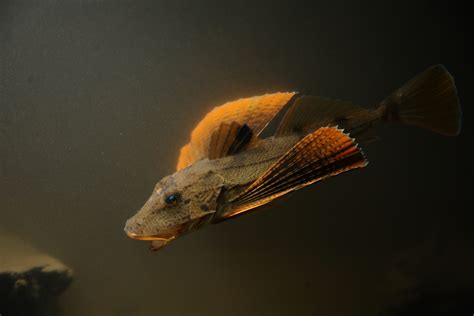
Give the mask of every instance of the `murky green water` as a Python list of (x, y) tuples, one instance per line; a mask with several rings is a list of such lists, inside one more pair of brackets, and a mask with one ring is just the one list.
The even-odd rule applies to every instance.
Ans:
[[(395, 126), (381, 129), (380, 141), (366, 146), (369, 168), (337, 177), (291, 196), (262, 211), (193, 233), (155, 254), (147, 250), (149, 244), (128, 239), (123, 232), (124, 223), (145, 201), (157, 180), (174, 170), (179, 148), (188, 140), (190, 130), (211, 107), (233, 99), (276, 91), (299, 90), (371, 106), (408, 79), (431, 64), (443, 62), (456, 78), (467, 118), (472, 100), (466, 50), (467, 36), (459, 31), (464, 20), (454, 17), (460, 12), (427, 4), (391, 7), (376, 2), (362, 6), (358, 3), (313, 4), (309, 9), (298, 3), (268, 4), (176, 1), (0, 1), (0, 231), (19, 236), (74, 268), (76, 280), (60, 299), (60, 315), (387, 315), (393, 306), (403, 310), (427, 297), (418, 308), (427, 311), (452, 292), (458, 298), (473, 290), (471, 217), (464, 204), (473, 185), (464, 184), (473, 168), (461, 158), (466, 152), (470, 128), (468, 119), (460, 138), (444, 138), (418, 129)], [(447, 13), (451, 20), (441, 20)]]

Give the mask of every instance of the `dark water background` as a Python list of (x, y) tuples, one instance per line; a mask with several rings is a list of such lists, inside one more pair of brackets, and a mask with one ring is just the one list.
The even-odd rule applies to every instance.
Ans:
[[(474, 291), (472, 213), (472, 162), (468, 151), (472, 143), (473, 75), (470, 25), (467, 8), (459, 2), (437, 4), (431, 1), (313, 2), (289, 2), (153, 1), (0, 1), (0, 230), (20, 236), (75, 268), (75, 282), (61, 298), (60, 309), (64, 315), (405, 315), (412, 313), (434, 315), (443, 309), (472, 314), (468, 303)], [(190, 130), (210, 108), (232, 99), (277, 91), (298, 90), (372, 106), (412, 76), (435, 63), (443, 63), (455, 77), (464, 111), (464, 128), (460, 137), (446, 138), (413, 128), (389, 126), (380, 130), (381, 141), (365, 147), (370, 163), (368, 168), (328, 180), (282, 200), (274, 207), (187, 235), (159, 253), (148, 252), (148, 243), (129, 240), (123, 233), (124, 222), (143, 204), (157, 180), (174, 170), (179, 148), (188, 140)]]

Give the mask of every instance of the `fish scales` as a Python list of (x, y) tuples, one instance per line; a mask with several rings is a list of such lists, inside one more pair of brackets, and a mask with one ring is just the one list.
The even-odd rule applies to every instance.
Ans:
[[(459, 134), (461, 126), (461, 110), (453, 78), (442, 65), (435, 65), (416, 76), (371, 109), (356, 106), (350, 102), (300, 94), (296, 92), (281, 92), (236, 100), (214, 108), (200, 121), (192, 132), (189, 143), (182, 147), (175, 172), (159, 181), (149, 198), (140, 210), (126, 222), (125, 233), (133, 239), (151, 241), (151, 250), (158, 250), (183, 235), (201, 228), (211, 223), (217, 223), (245, 214), (284, 195), (333, 176), (367, 166), (367, 160), (359, 144), (366, 144), (374, 137), (377, 125), (389, 122), (421, 127), (443, 135), (452, 136)], [(277, 125), (271, 130), (273, 121)]]

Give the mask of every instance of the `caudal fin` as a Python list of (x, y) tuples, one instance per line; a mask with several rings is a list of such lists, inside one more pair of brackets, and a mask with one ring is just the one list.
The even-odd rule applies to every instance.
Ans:
[(461, 126), (461, 111), (454, 81), (450, 74), (443, 65), (434, 65), (412, 79), (381, 102), (379, 109), (382, 119), (389, 121), (397, 121), (405, 124), (417, 126), (445, 135), (452, 136), (459, 134)]

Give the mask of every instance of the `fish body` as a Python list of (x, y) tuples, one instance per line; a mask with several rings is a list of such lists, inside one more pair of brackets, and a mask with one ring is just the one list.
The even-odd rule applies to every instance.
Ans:
[[(422, 127), (446, 135), (457, 135), (460, 130), (461, 112), (453, 79), (443, 66), (437, 65), (431, 67), (408, 82), (372, 109), (366, 109), (347, 102), (289, 92), (271, 94), (237, 100), (215, 108), (205, 116), (192, 132), (190, 142), (181, 149), (176, 172), (159, 181), (145, 205), (131, 218), (126, 222), (125, 229), (128, 236), (134, 239), (151, 241), (151, 248), (156, 251), (178, 237), (211, 223), (217, 223), (248, 212), (293, 191), (338, 174), (367, 166), (367, 161), (358, 143), (365, 143), (374, 137), (376, 125), (387, 122), (395, 122)], [(283, 116), (276, 122), (277, 114), (282, 112)], [(262, 137), (269, 130), (271, 137)]]

